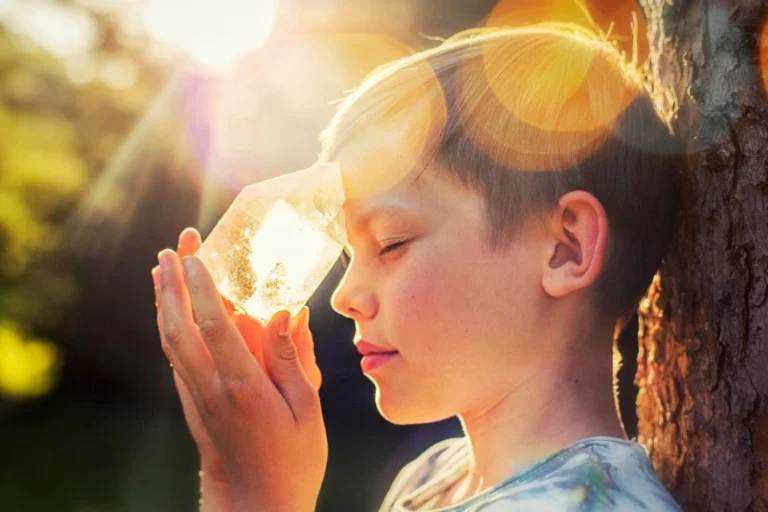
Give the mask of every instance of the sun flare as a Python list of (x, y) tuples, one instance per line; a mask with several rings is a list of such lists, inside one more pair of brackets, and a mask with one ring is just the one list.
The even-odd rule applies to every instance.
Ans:
[(192, 2), (179, 0), (150, 0), (144, 14), (144, 21), (146, 28), (152, 36), (165, 43), (183, 49), (209, 68), (218, 68), (225, 67), (235, 61), (243, 54), (260, 46), (268, 37), (275, 22), (277, 7), (277, 0), (225, 0)]

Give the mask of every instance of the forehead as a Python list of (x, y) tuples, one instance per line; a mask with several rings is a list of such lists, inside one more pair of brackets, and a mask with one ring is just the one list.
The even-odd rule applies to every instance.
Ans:
[(435, 195), (436, 191), (430, 188), (422, 176), (421, 178), (401, 182), (396, 185), (378, 193), (369, 193), (363, 197), (353, 196), (346, 196), (342, 209), (346, 217), (348, 226), (352, 228), (360, 228), (379, 217), (400, 217), (428, 209), (430, 203), (436, 199)]
[(431, 164), (421, 172), (410, 177), (383, 191), (363, 197), (347, 197), (342, 207), (349, 228), (355, 229), (363, 227), (377, 218), (399, 219), (416, 216), (445, 216), (457, 208), (467, 204), (469, 192), (463, 189), (454, 181), (445, 176), (444, 171), (439, 171)]

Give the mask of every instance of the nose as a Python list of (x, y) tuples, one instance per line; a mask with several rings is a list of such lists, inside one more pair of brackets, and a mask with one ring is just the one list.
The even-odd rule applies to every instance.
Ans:
[(377, 300), (369, 283), (367, 283), (362, 273), (362, 267), (350, 264), (331, 297), (331, 305), (334, 310), (341, 315), (359, 322), (364, 319), (372, 318), (376, 314), (377, 308)]

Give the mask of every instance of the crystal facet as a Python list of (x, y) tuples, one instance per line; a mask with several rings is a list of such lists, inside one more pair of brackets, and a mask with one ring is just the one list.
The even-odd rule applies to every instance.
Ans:
[(340, 169), (336, 162), (299, 171), (248, 186), (243, 189), (196, 253), (206, 266), (221, 294), (264, 324), (278, 311), (284, 309), (296, 314), (314, 292), (334, 265), (346, 242), (344, 219), (341, 209), (344, 198)]

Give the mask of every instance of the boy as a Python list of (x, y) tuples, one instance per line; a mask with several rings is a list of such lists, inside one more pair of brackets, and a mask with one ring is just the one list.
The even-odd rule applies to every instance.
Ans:
[[(335, 311), (356, 321), (355, 343), (362, 354), (362, 370), (375, 384), (378, 410), (395, 424), (427, 423), (458, 415), (466, 436), (437, 443), (401, 471), (386, 496), (380, 511), (613, 510), (680, 510), (657, 479), (643, 446), (627, 439), (613, 400), (613, 339), (653, 278), (674, 229), (681, 154), (636, 73), (611, 44), (577, 27), (550, 24), (519, 29), (496, 29), (460, 35), (435, 48), (379, 69), (345, 100), (323, 137), (322, 161), (338, 160), (344, 173), (348, 268), (331, 301)], [(278, 431), (269, 421), (222, 406), (203, 389), (185, 396), (183, 383), (199, 383), (192, 374), (177, 380), (184, 401), (195, 404), (213, 441), (208, 460), (218, 457), (225, 469), (211, 486), (213, 499), (227, 495), (244, 510), (310, 510), (314, 505), (325, 465), (322, 450), (305, 454), (300, 480), (288, 471), (266, 478), (254, 470), (276, 460), (299, 460), (294, 443), (309, 451), (323, 440), (309, 389), (315, 370), (303, 312), (292, 328), (293, 345), (272, 333), (286, 315), (269, 322), (262, 336), (265, 370), (293, 412), (302, 434), (274, 449), (251, 449)], [(178, 325), (191, 320), (163, 321), (163, 315), (181, 318), (182, 285), (178, 263), (167, 251), (160, 281), (160, 328), (166, 353), (182, 374), (189, 367), (179, 355), (194, 333), (180, 334)], [(188, 284), (201, 335), (222, 375), (228, 363), (223, 346), (248, 344), (221, 321), (200, 320), (215, 308), (203, 308), (202, 293), (215, 294), (195, 258), (186, 258)], [(232, 439), (233, 421), (262, 421), (253, 429), (264, 434)], [(252, 368), (241, 372), (236, 385), (267, 386)], [(279, 352), (301, 363), (302, 372), (280, 369)], [(269, 396), (261, 405), (278, 403)]]

